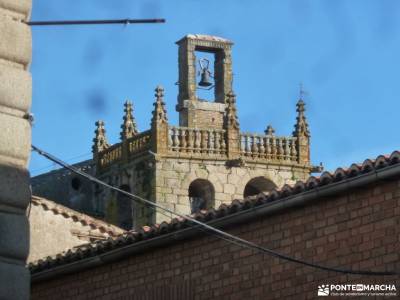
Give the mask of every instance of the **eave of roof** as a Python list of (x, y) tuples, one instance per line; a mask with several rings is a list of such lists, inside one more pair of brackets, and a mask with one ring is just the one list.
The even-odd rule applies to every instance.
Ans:
[[(222, 227), (237, 224), (293, 207), (303, 206), (310, 202), (327, 196), (331, 196), (348, 191), (354, 188), (361, 187), (381, 180), (400, 176), (400, 152), (396, 151), (389, 156), (380, 155), (374, 160), (365, 160), (363, 164), (352, 164), (348, 169), (338, 168), (334, 173), (324, 172), (318, 177), (311, 177), (305, 182), (298, 182), (293, 186), (286, 185), (280, 189), (274, 190), (267, 196), (261, 196), (254, 198), (248, 198), (241, 201), (235, 200), (229, 205), (222, 204), (217, 210), (212, 209), (195, 214), (196, 219), (216, 227)], [(165, 222), (150, 227), (146, 225), (137, 231), (131, 231), (114, 239), (84, 245), (76, 249), (30, 264), (33, 282), (40, 281), (62, 274), (66, 274), (106, 263), (150, 249), (199, 235), (199, 229), (191, 227), (186, 219), (176, 218), (169, 223)]]

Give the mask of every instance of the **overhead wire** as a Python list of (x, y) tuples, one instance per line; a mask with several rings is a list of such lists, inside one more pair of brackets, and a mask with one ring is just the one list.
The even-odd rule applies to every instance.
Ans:
[(400, 275), (400, 272), (394, 271), (379, 271), (357, 270), (348, 269), (324, 266), (292, 257), (275, 251), (261, 246), (211, 226), (196, 219), (190, 216), (179, 213), (167, 208), (166, 208), (159, 204), (111, 185), (93, 176), (82, 171), (33, 145), (31, 144), (32, 150), (65, 168), (87, 179), (92, 182), (96, 183), (110, 189), (114, 190), (131, 198), (136, 202), (138, 201), (152, 207), (177, 216), (186, 220), (190, 223), (195, 224), (194, 228), (198, 228), (201, 230), (205, 231), (233, 244), (255, 250), (259, 252), (273, 256), (281, 259), (321, 270), (345, 274), (354, 275), (379, 276), (389, 276)]

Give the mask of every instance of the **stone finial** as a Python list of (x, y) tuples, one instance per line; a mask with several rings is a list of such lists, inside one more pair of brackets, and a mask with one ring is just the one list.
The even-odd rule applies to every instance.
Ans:
[(163, 123), (167, 124), (168, 122), (164, 99), (164, 91), (163, 87), (159, 86), (155, 89), (155, 94), (156, 100), (154, 104), (153, 103), (154, 107), (153, 115), (151, 123), (152, 127), (157, 125), (158, 124)]
[(235, 129), (239, 129), (239, 123), (237, 115), (236, 102), (236, 95), (232, 92), (234, 91), (230, 91), (227, 95), (226, 103), (225, 118), (224, 120), (226, 128), (230, 127)]
[(126, 101), (124, 105), (124, 110), (125, 114), (123, 118), (123, 123), (121, 126), (122, 132), (121, 130), (120, 137), (121, 135), (121, 140), (125, 140), (134, 136), (138, 134), (138, 132), (135, 119), (133, 116), (133, 107), (131, 101)]
[(273, 136), (275, 135), (275, 131), (273, 127), (271, 127), (273, 126), (269, 124), (264, 132), (265, 132), (265, 134), (269, 136)]
[(293, 136), (299, 137), (300, 136), (310, 137), (310, 134), (307, 121), (304, 113), (305, 111), (305, 104), (304, 102), (301, 98), (297, 103), (297, 107), (296, 111), (298, 112), (296, 120), (295, 129), (293, 132)]
[(95, 123), (96, 127), (95, 133), (95, 137), (93, 140), (94, 143), (92, 147), (92, 152), (94, 153), (98, 153), (108, 148), (110, 146), (109, 145), (107, 141), (106, 134), (105, 136), (106, 131), (104, 127), (104, 122), (101, 120), (99, 120)]

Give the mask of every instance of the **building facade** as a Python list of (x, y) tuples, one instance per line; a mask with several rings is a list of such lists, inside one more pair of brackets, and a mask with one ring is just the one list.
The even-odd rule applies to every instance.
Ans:
[(46, 257), (56, 255), (62, 252), (79, 247), (81, 245), (100, 240), (105, 240), (108, 238), (114, 238), (125, 231), (118, 227), (73, 210), (47, 199), (33, 196), (28, 211), (28, 215), (30, 227), (30, 250), (27, 262), (30, 263)]
[[(93, 160), (80, 166), (89, 170), (92, 174), (110, 184), (156, 202), (174, 211), (184, 214), (188, 214), (229, 203), (234, 199), (241, 198), (268, 192), (277, 187), (307, 179), (313, 169), (310, 162), (310, 134), (305, 115), (305, 105), (301, 98), (297, 104), (297, 118), (292, 136), (275, 136), (273, 128), (269, 125), (263, 134), (241, 132), (236, 107), (236, 99), (232, 85), (232, 65), (231, 50), (233, 43), (225, 38), (203, 35), (188, 35), (177, 42), (178, 48), (179, 76), (179, 91), (176, 108), (179, 115), (179, 126), (169, 124), (164, 99), (164, 88), (156, 87), (154, 109), (149, 130), (138, 132), (133, 112), (132, 103), (126, 101), (121, 134), (121, 142), (111, 146), (107, 141), (104, 122), (97, 121), (93, 149)], [(89, 205), (90, 209), (103, 216), (108, 221), (127, 229), (147, 224), (160, 223), (170, 218), (139, 203), (132, 203), (131, 199), (121, 194), (99, 186), (93, 186), (89, 183), (62, 170), (36, 178), (33, 182), (34, 193), (57, 201), (58, 196), (49, 195), (49, 182), (56, 176), (61, 177), (68, 181), (69, 190), (60, 197), (73, 194), (76, 198), (63, 199), (71, 205)], [(211, 100), (202, 99), (201, 93), (204, 89), (214, 92)]]
[[(32, 299), (201, 299), (319, 299), (319, 287), (335, 285), (389, 285), (395, 289), (369, 291), (365, 290), (347, 291), (349, 297), (357, 291), (360, 298), (383, 298), (384, 293), (398, 298), (400, 294), (400, 225), (400, 153), (396, 151), (387, 156), (380, 156), (374, 160), (367, 159), (361, 164), (354, 164), (347, 168), (339, 168), (333, 173), (324, 172), (319, 178), (311, 177), (305, 182), (273, 191), (268, 195), (233, 202), (218, 209), (199, 212), (195, 215), (196, 219), (265, 248), (296, 259), (324, 267), (340, 269), (344, 272), (320, 269), (279, 258), (220, 239), (218, 235), (208, 234), (185, 220), (175, 219), (159, 226), (145, 227), (115, 239), (97, 243), (92, 243), (73, 251), (49, 258), (31, 266), (32, 276)], [(349, 274), (349, 270), (387, 272), (387, 275)], [(328, 289), (325, 295), (347, 298), (338, 291)]]

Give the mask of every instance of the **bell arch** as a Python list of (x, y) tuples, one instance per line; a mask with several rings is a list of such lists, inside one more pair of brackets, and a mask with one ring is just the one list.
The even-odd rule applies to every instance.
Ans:
[(214, 207), (215, 201), (215, 191), (214, 187), (211, 182), (205, 179), (197, 179), (192, 181), (188, 189), (189, 201), (190, 205), (191, 213), (195, 213), (203, 209), (208, 209)]
[(278, 186), (273, 182), (273, 181), (262, 176), (261, 176), (250, 179), (248, 182), (245, 186), (243, 194), (244, 198), (251, 196), (257, 195), (263, 193), (263, 194), (267, 194), (275, 188)]

